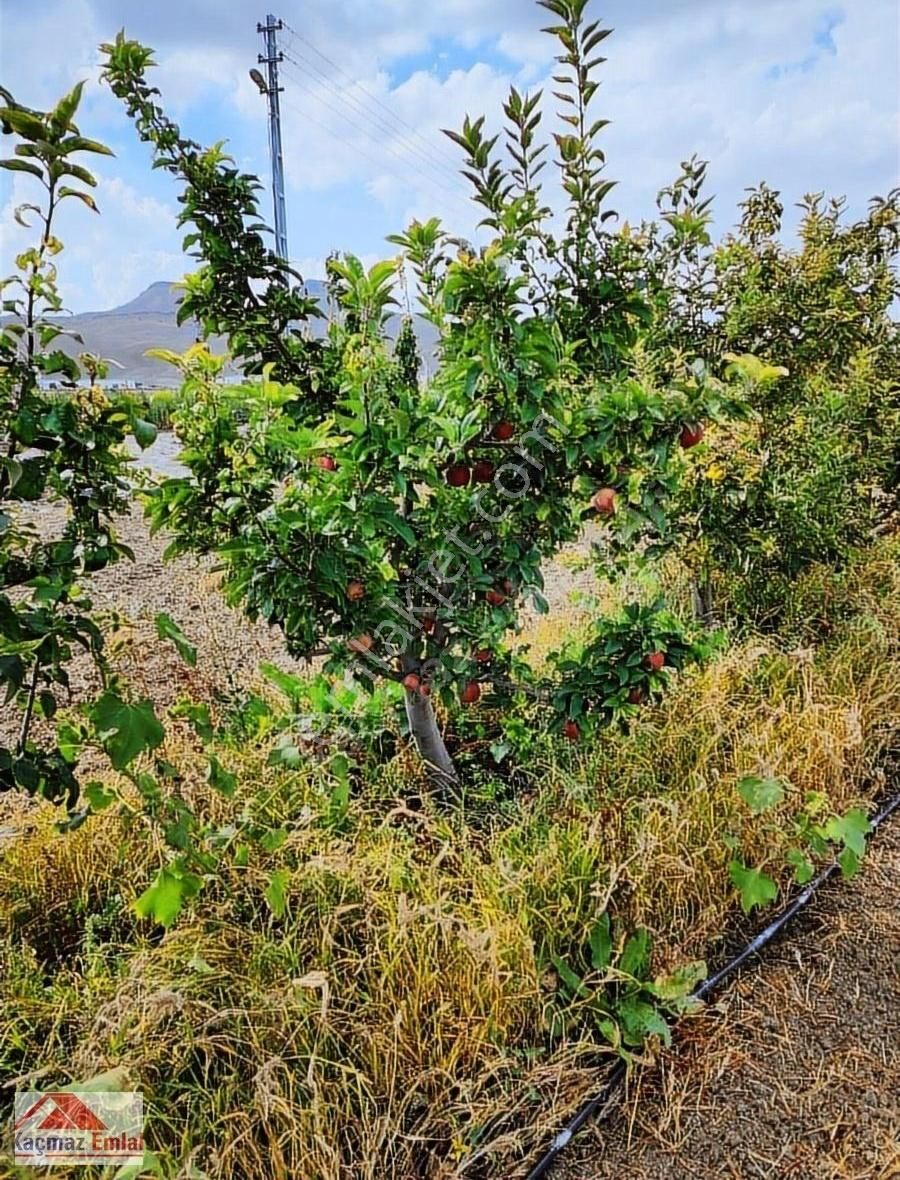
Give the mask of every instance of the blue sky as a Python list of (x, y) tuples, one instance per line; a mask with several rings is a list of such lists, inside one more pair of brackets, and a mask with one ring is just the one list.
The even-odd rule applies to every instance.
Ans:
[[(850, 214), (861, 214), (869, 197), (898, 183), (898, 9), (890, 0), (596, 0), (594, 13), (616, 32), (607, 40), (596, 113), (613, 121), (604, 134), (609, 177), (620, 181), (612, 205), (633, 222), (653, 213), (655, 192), (675, 176), (680, 161), (696, 151), (711, 161), (709, 173), (719, 231), (733, 224), (744, 188), (764, 179), (780, 190), (789, 209), (808, 190), (848, 195)], [(439, 128), (459, 126), (465, 113), (486, 114), (495, 127), (507, 88), (538, 89), (551, 73), (553, 43), (539, 31), (550, 15), (526, 0), (308, 0), (272, 0), (276, 15), (285, 19), (284, 123), (290, 255), (308, 277), (320, 277), (330, 250), (351, 249), (369, 261), (391, 253), (383, 238), (417, 216), (440, 215), (455, 232), (471, 235), (477, 216), (454, 166), (458, 155)], [(268, 179), (265, 103), (246, 73), (263, 46), (255, 28), (266, 8), (243, 0), (48, 0), (0, 0), (0, 75), (19, 100), (34, 107), (51, 103), (80, 78), (91, 78), (80, 117), (83, 132), (110, 143), (117, 157), (98, 163), (100, 219), (72, 201), (59, 231), (67, 247), (60, 270), (66, 303), (74, 311), (97, 310), (125, 302), (154, 280), (177, 278), (186, 269), (175, 224), (177, 188), (167, 176), (150, 171), (148, 154), (110, 93), (97, 82), (97, 45), (121, 28), (157, 49), (156, 83), (187, 134), (204, 142), (225, 138), (239, 165)], [(12, 223), (12, 207), (32, 197), (30, 177), (1, 174), (3, 272), (26, 238)]]

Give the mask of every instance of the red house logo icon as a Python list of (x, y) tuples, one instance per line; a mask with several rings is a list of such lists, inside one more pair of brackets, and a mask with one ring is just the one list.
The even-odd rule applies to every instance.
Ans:
[(25, 1125), (30, 1124), (43, 1112), (43, 1116), (40, 1122), (33, 1124), (36, 1131), (62, 1130), (77, 1131), (102, 1131), (107, 1129), (106, 1125), (91, 1108), (86, 1105), (76, 1094), (60, 1092), (46, 1092), (16, 1120), (15, 1128), (19, 1129)]

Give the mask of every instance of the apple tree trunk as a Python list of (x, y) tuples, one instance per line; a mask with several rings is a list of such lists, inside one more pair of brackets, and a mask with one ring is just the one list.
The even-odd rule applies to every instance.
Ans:
[(406, 710), (409, 726), (418, 751), (425, 765), (427, 778), (431, 786), (443, 790), (459, 786), (459, 776), (448, 752), (430, 700), (416, 691), (406, 691)]

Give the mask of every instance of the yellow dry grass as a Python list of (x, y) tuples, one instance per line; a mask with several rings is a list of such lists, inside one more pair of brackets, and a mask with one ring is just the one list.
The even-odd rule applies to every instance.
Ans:
[[(248, 810), (292, 832), (284, 847), (227, 870), (164, 938), (129, 916), (129, 905), (158, 865), (162, 849), (140, 829), (103, 819), (65, 838), (53, 836), (47, 813), (29, 817), (0, 860), (0, 1067), (9, 1078), (41, 1069), (43, 1082), (69, 1083), (118, 1066), (146, 1093), (151, 1138), (165, 1176), (189, 1176), (190, 1160), (209, 1177), (326, 1180), (470, 1176), (511, 1167), (593, 1087), (604, 1050), (587, 1034), (552, 1044), (544, 1020), (554, 984), (548, 963), (579, 945), (607, 906), (625, 929), (650, 928), (659, 969), (704, 956), (736, 914), (722, 834), (734, 833), (746, 860), (787, 883), (784, 858), (793, 817), (808, 791), (821, 792), (836, 812), (871, 797), (897, 732), (900, 704), (897, 621), (900, 587), (896, 548), (883, 547), (842, 579), (832, 638), (819, 649), (784, 650), (755, 636), (734, 645), (707, 667), (682, 676), (662, 705), (648, 710), (627, 734), (606, 733), (590, 748), (560, 751), (550, 735), (529, 769), (537, 786), (520, 806), (473, 826), (436, 801), (411, 811), (404, 800), (420, 787), (403, 757), (353, 801), (344, 831), (322, 824), (328, 789), (315, 769), (292, 772), (268, 767), (263, 748), (222, 752), (241, 780), (236, 798), (224, 801), (199, 783), (187, 785), (195, 808), (225, 823)], [(777, 775), (789, 788), (776, 813), (752, 819), (735, 792), (736, 779), (749, 772)], [(287, 913), (273, 918), (262, 897), (273, 868), (289, 872)], [(191, 749), (176, 733), (166, 755), (189, 764)]]

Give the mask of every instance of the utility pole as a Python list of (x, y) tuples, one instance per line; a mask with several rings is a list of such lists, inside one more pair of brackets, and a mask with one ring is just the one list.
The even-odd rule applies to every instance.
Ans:
[(286, 264), (289, 259), (287, 241), (285, 193), (280, 112), (278, 65), (283, 59), (283, 54), (278, 49), (276, 33), (283, 28), (283, 23), (268, 13), (265, 24), (258, 23), (257, 31), (264, 36), (266, 52), (258, 55), (258, 63), (267, 65), (267, 82), (262, 82), (259, 71), (250, 71), (252, 76), (268, 99), (269, 122), (269, 140), (271, 161), (276, 247), (276, 253)]

